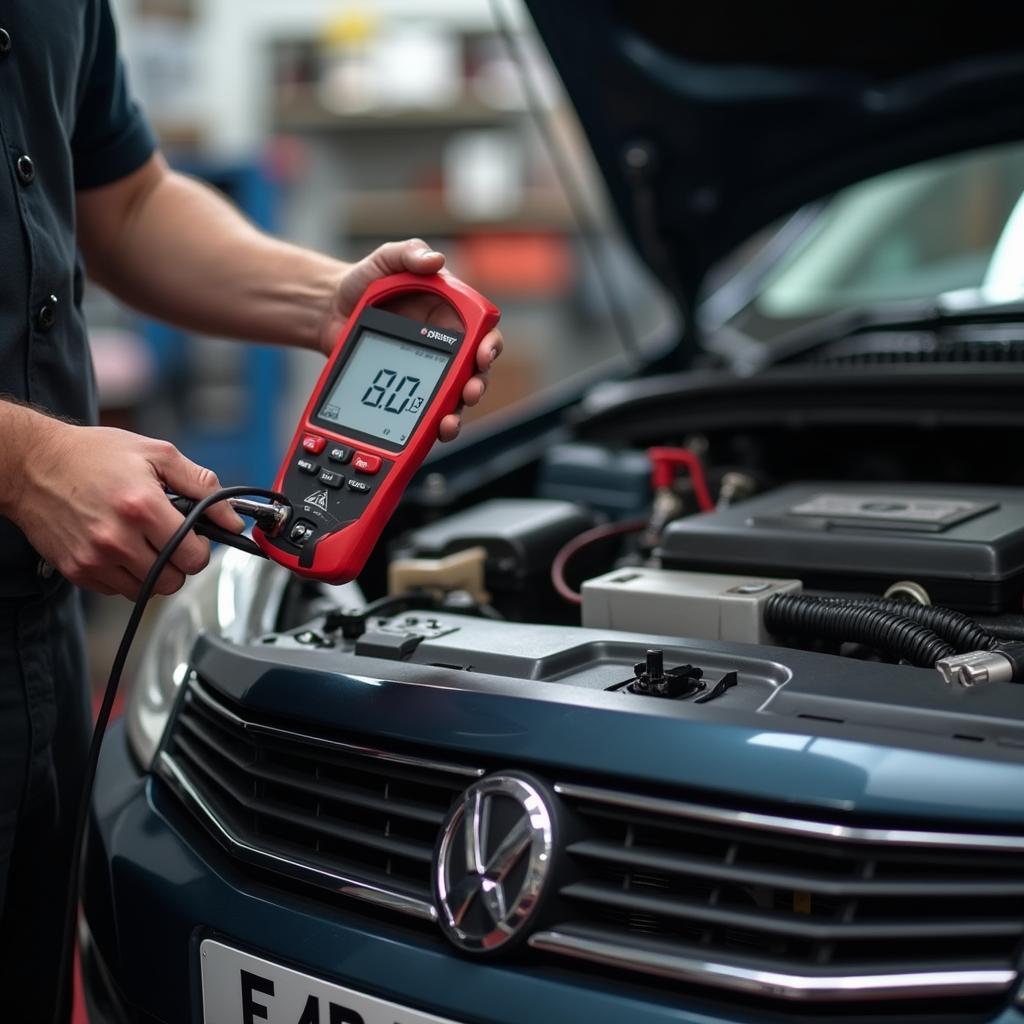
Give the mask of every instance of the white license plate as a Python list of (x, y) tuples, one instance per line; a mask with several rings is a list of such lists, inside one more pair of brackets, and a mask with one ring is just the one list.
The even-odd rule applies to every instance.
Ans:
[(204, 1024), (455, 1024), (452, 1021), (411, 1009), (334, 984), (329, 983), (208, 939), (200, 945)]

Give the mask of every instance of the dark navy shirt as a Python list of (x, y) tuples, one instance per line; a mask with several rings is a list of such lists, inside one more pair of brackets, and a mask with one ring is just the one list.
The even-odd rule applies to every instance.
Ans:
[[(107, 185), (138, 169), (155, 150), (154, 136), (128, 92), (108, 0), (4, 0), (0, 7), (0, 393), (88, 424), (96, 417), (93, 374), (81, 306), (83, 276), (75, 239), (75, 191)], [(0, 517), (0, 595), (27, 593), (48, 587), (37, 571), (39, 560), (22, 534), (8, 521)]]

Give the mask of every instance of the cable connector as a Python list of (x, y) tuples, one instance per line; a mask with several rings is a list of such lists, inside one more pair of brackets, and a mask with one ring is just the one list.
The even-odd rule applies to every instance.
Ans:
[(948, 684), (968, 688), (995, 682), (1010, 682), (1024, 679), (1024, 642), (1003, 643), (993, 650), (968, 652), (940, 659), (934, 665)]
[(237, 513), (252, 519), (266, 535), (272, 537), (278, 535), (290, 519), (291, 511), (291, 506), (275, 502), (262, 502), (244, 498), (231, 498), (228, 502)]
[(703, 464), (699, 456), (688, 449), (662, 446), (648, 448), (647, 452), (652, 464), (652, 488), (656, 495), (661, 491), (672, 491), (678, 468), (685, 468), (689, 475), (697, 503), (701, 511), (711, 511), (716, 507), (708, 487)]
[[(290, 519), (292, 510), (282, 495), (270, 502), (262, 502), (243, 497), (234, 497), (226, 500), (237, 513), (253, 520), (267, 536), (273, 537), (278, 535)], [(238, 549), (259, 557), (267, 557), (261, 548), (249, 537), (244, 534), (236, 534), (219, 526), (203, 516), (198, 519), (195, 525), (195, 532), (212, 540)], [(168, 493), (168, 498), (173, 507), (185, 517), (197, 506), (197, 500)]]
[(644, 532), (643, 543), (645, 547), (652, 549), (656, 547), (660, 541), (663, 530), (668, 523), (684, 514), (686, 507), (682, 498), (671, 486), (657, 488), (654, 493), (651, 509), (651, 514)]

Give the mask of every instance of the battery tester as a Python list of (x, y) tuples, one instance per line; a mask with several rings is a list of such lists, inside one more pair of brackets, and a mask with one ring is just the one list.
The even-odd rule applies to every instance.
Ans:
[[(479, 341), (499, 322), (499, 309), (474, 290), (444, 271), (434, 275), (398, 274), (379, 279), (368, 287), (340, 334), (311, 395), (272, 488), (228, 486), (199, 501), (168, 494), (185, 520), (160, 552), (143, 583), (113, 661), (90, 744), (73, 842), (72, 863), (78, 866), (68, 884), (59, 993), (67, 993), (77, 913), (82, 848), (88, 818), (89, 800), (101, 745), (130, 647), (158, 577), (190, 530), (275, 561), (301, 576), (334, 584), (352, 581), (360, 572), (408, 484), (436, 440), (442, 417), (458, 410), (465, 385), (474, 374)], [(417, 321), (382, 308), (413, 294), (437, 299), (437, 310), (454, 310), (462, 328)], [(203, 516), (218, 501), (228, 501), (237, 512), (254, 520), (253, 538), (222, 530)], [(64, 1000), (57, 998), (58, 1016)]]
[[(367, 289), (339, 338), (309, 400), (276, 479), (274, 489), (285, 496), (293, 512), (286, 526), (269, 533), (259, 524), (254, 529), (255, 542), (266, 555), (300, 575), (334, 584), (349, 581), (358, 575), (411, 478), (436, 440), (441, 419), (458, 408), (463, 388), (475, 371), (478, 341), (497, 323), (500, 311), (483, 296), (444, 272), (429, 277), (407, 273), (380, 279)], [(457, 313), (464, 330), (417, 321), (380, 308), (402, 296), (416, 293), (432, 295)]]

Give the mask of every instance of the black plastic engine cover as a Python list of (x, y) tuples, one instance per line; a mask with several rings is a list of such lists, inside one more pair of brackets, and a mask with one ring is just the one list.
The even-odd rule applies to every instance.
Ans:
[(840, 483), (796, 483), (766, 493), (732, 507), (675, 521), (665, 529), (659, 554), (665, 568), (797, 577), (809, 588), (878, 593), (900, 580), (913, 580), (926, 588), (935, 604), (985, 612), (1019, 610), (1024, 582), (1024, 489), (913, 484)]
[[(550, 569), (553, 558), (564, 544), (594, 524), (594, 517), (586, 508), (567, 501), (528, 499), (492, 499), (420, 527), (402, 536), (390, 548), (391, 558), (440, 558), (478, 545), (486, 550), (485, 578), (495, 606), (509, 617), (557, 621), (577, 618), (576, 610), (557, 597), (550, 581)], [(580, 558), (578, 568), (588, 568), (585, 558)]]

